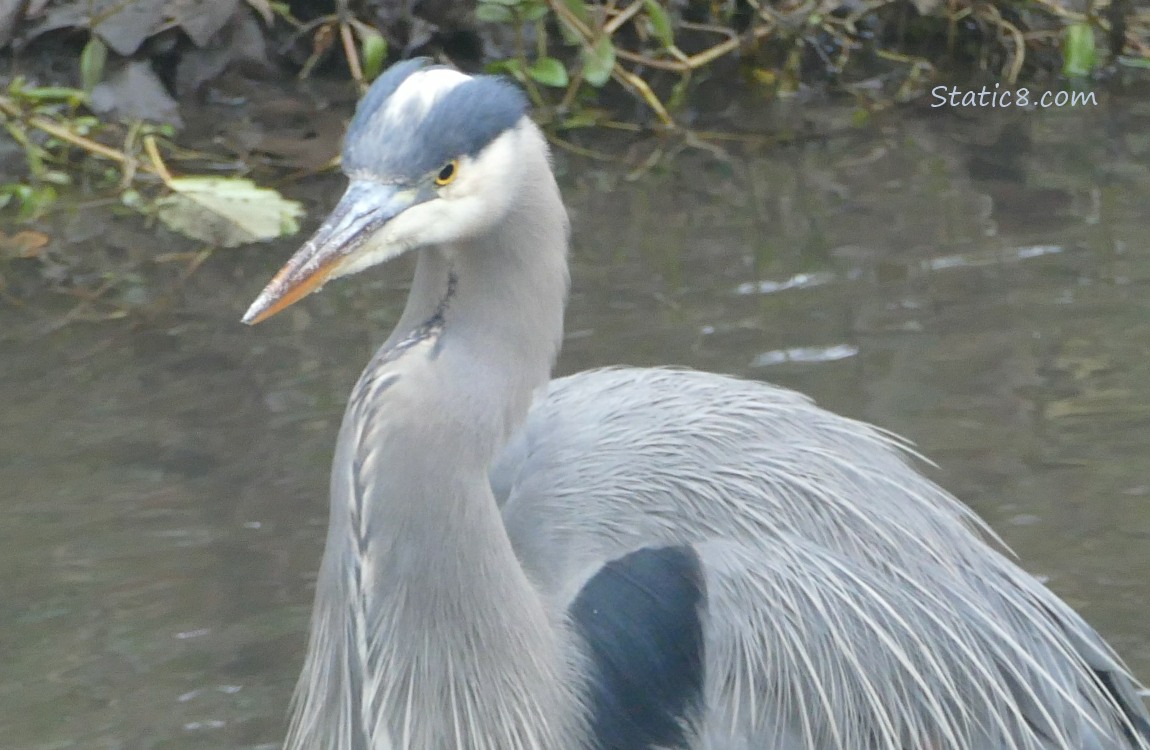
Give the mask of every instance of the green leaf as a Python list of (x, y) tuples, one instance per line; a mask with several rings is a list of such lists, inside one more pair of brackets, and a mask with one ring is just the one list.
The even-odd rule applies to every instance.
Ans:
[(667, 98), (666, 105), (670, 110), (677, 110), (682, 108), (685, 104), (690, 91), (690, 81), (689, 77), (682, 77), (673, 86), (669, 97)]
[(644, 8), (651, 25), (652, 34), (665, 46), (672, 46), (674, 42), (674, 34), (671, 22), (665, 8), (656, 0), (644, 0)]
[(484, 67), (486, 73), (494, 74), (507, 73), (513, 73), (515, 69), (519, 67), (518, 59), (513, 58), (509, 58), (501, 60), (495, 60), (487, 63)]
[(55, 189), (49, 185), (39, 185), (31, 189), (23, 198), (23, 202), (17, 215), (18, 219), (22, 221), (29, 220), (42, 216), (58, 199), (58, 195)]
[(527, 73), (533, 80), (547, 86), (561, 88), (568, 85), (569, 79), (566, 69), (562, 62), (552, 57), (541, 57), (528, 67)]
[(527, 0), (482, 0), (483, 3), (491, 4), (509, 7), (514, 7), (519, 6)]
[(526, 22), (534, 22), (540, 20), (546, 16), (549, 11), (549, 7), (543, 3), (529, 3), (518, 9), (522, 20)]
[(71, 104), (87, 100), (87, 94), (83, 90), (65, 87), (25, 87), (18, 90), (17, 95), (27, 101), (38, 103), (55, 102), (67, 102)]
[(140, 211), (145, 211), (145, 203), (143, 198), (138, 191), (131, 189), (126, 189), (120, 195), (120, 201), (123, 206)]
[(1150, 59), (1138, 58), (1123, 56), (1117, 59), (1118, 64), (1128, 67), (1142, 69), (1150, 69)]
[[(593, 27), (594, 25), (591, 20), (591, 15), (583, 0), (561, 0), (568, 11), (586, 27)], [(581, 33), (563, 20), (564, 16), (558, 16), (560, 22), (558, 26), (565, 45), (574, 46), (583, 44), (583, 37)]]
[(170, 228), (187, 236), (219, 246), (230, 247), (296, 234), (299, 230), (298, 220), (304, 213), (302, 205), (295, 201), (287, 200), (274, 190), (259, 187), (249, 180), (240, 178), (198, 177), (172, 179), (167, 186), (175, 192), (156, 201), (155, 206), (158, 218)]
[(592, 21), (591, 14), (586, 4), (585, 0), (562, 0), (567, 9), (580, 21), (585, 25), (592, 26)]
[(384, 62), (387, 56), (388, 48), (386, 39), (374, 28), (356, 26), (359, 35), (360, 45), (360, 54), (362, 62), (363, 74), (366, 81), (373, 81), (382, 71)]
[(581, 34), (575, 29), (570, 26), (560, 17), (558, 27), (564, 44), (572, 47), (577, 46), (582, 44), (583, 38)]
[(291, 12), (290, 2), (270, 2), (268, 7), (277, 15), (287, 21), (295, 21), (294, 17)]
[(615, 63), (615, 49), (610, 36), (603, 35), (591, 48), (586, 47), (582, 48), (583, 66), (583, 75), (587, 82), (595, 87), (601, 87), (609, 80)]
[(479, 22), (494, 23), (509, 23), (513, 21), (515, 17), (511, 9), (503, 5), (490, 2), (483, 2), (478, 5), (475, 12), (476, 18)]
[(105, 43), (97, 35), (92, 35), (81, 52), (79, 65), (82, 87), (85, 91), (90, 93), (95, 86), (103, 79), (107, 59), (108, 49)]
[(57, 193), (51, 185), (39, 185), (35, 186), (21, 183), (10, 183), (0, 186), (0, 208), (5, 207), (14, 200), (17, 204), (16, 220), (22, 222), (27, 221), (40, 217), (57, 199)]
[(1062, 71), (1063, 75), (1070, 78), (1079, 78), (1088, 76), (1092, 73), (1097, 63), (1094, 35), (1093, 30), (1088, 23), (1070, 24), (1066, 29), (1063, 51), (1064, 59)]
[(69, 173), (58, 170), (46, 170), (37, 177), (44, 182), (59, 185), (69, 185), (73, 182)]
[(504, 60), (489, 62), (485, 67), (487, 72), (492, 73), (500, 73), (510, 75), (521, 81), (526, 80), (526, 74), (523, 65), (519, 59), (515, 58), (509, 58)]
[(565, 129), (571, 129), (592, 127), (598, 125), (601, 120), (604, 119), (602, 113), (596, 110), (590, 109), (580, 111), (576, 112), (565, 118), (560, 123), (560, 128)]

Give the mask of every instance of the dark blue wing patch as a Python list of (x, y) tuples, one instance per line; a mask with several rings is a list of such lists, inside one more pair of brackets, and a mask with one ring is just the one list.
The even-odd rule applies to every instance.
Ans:
[(1150, 725), (1143, 713), (1136, 708), (1127, 704), (1116, 684), (1114, 675), (1108, 671), (1093, 669), (1092, 671), (1101, 688), (1107, 693), (1129, 724), (1123, 726), (1123, 731), (1132, 746), (1137, 746), (1139, 741), (1150, 741)]
[(570, 606), (569, 613), (577, 631), (587, 643), (592, 662), (588, 698), (594, 750), (648, 750), (652, 748), (688, 748), (692, 729), (703, 709), (704, 643), (702, 620), (706, 595), (700, 560), (691, 546), (641, 549), (604, 565), (585, 585)]

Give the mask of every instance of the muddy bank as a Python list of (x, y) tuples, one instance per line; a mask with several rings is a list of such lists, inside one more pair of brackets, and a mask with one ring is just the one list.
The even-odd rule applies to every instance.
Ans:
[(527, 87), (544, 119), (560, 128), (581, 127), (605, 118), (596, 108), (622, 94), (643, 105), (636, 112), (614, 109), (614, 118), (654, 125), (690, 125), (700, 83), (747, 80), (758, 96), (803, 96), (818, 92), (849, 93), (874, 105), (923, 97), (933, 84), (973, 74), (1010, 84), (1053, 83), (1056, 75), (1081, 80), (1143, 72), (1150, 66), (1150, 1), (1029, 0), (1023, 3), (964, 0), (855, 0), (689, 3), (673, 0), (509, 0), (401, 2), (394, 0), (271, 3), (267, 0), (0, 0), (0, 50), (5, 50), (4, 76), (25, 75), (44, 85), (77, 87), (90, 95), (87, 105), (98, 115), (182, 124), (176, 102), (193, 102), (228, 72), (269, 80), (320, 75), (364, 83), (392, 60), (428, 54), (473, 71), (486, 68), (514, 75)]

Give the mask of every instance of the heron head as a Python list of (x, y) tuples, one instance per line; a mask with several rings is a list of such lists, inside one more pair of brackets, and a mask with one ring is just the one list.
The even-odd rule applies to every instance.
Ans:
[(521, 171), (518, 155), (530, 130), (525, 98), (520, 91), (504, 79), (488, 76), (469, 76), (451, 68), (429, 65), (426, 60), (410, 60), (394, 65), (375, 82), (359, 104), (347, 132), (342, 153), (342, 167), (350, 182), (340, 201), (311, 239), (293, 256), (259, 295), (242, 319), (249, 324), (259, 323), (320, 287), (326, 280), (354, 273), (421, 247), (463, 241), (485, 232), (504, 219), (515, 199)]

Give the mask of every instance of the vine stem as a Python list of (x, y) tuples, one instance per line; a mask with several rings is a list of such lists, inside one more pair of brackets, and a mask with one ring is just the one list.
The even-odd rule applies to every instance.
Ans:
[(148, 165), (140, 162), (132, 156), (80, 135), (46, 118), (35, 115), (27, 116), (17, 104), (7, 97), (0, 96), (0, 112), (13, 119), (23, 121), (28, 125), (95, 155), (114, 161), (133, 169), (142, 168), (146, 171), (157, 173)]

